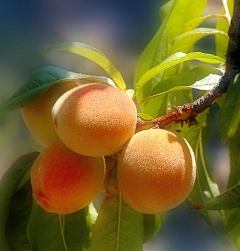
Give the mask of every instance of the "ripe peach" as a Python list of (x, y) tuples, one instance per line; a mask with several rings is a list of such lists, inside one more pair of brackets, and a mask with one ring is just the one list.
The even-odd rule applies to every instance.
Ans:
[(58, 83), (49, 88), (46, 92), (33, 102), (26, 106), (21, 109), (24, 121), (26, 125), (32, 134), (37, 137), (39, 141), (45, 145), (47, 145), (57, 138), (57, 134), (56, 133), (52, 122), (52, 118), (51, 111), (54, 104), (61, 95), (67, 91), (79, 85), (77, 82), (69, 81), (71, 82), (66, 82)]
[(193, 151), (187, 141), (178, 133), (160, 129), (149, 129), (135, 134), (124, 148), (118, 159), (118, 173), (117, 173), (119, 188), (123, 197), (132, 208), (142, 213), (155, 214), (175, 207), (182, 203), (188, 196), (191, 191), (195, 181), (196, 171), (196, 165)]
[(105, 162), (103, 157), (88, 157), (77, 154), (69, 149), (58, 139), (57, 139), (46, 147), (39, 155), (32, 166), (31, 175), (31, 182), (34, 196), (36, 200), (46, 211), (63, 214), (72, 213), (81, 209), (88, 205), (98, 194), (101, 190), (105, 176)]
[(93, 157), (110, 155), (122, 149), (129, 139), (134, 135), (137, 118), (137, 113), (135, 104), (129, 96), (117, 88), (108, 85), (91, 83), (80, 86), (69, 91), (62, 95), (55, 104), (52, 110), (53, 119), (56, 131), (59, 137), (64, 143), (68, 147), (72, 150), (80, 154)]

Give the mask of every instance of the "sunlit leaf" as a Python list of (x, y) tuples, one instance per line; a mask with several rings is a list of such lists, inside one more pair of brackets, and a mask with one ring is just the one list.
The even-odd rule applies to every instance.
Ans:
[[(169, 100), (166, 95), (161, 94), (167, 92), (171, 89), (194, 85), (196, 82), (196, 86), (203, 87), (207, 89), (214, 84), (222, 73), (220, 70), (214, 68), (203, 66), (199, 66), (188, 71), (179, 76), (175, 76), (167, 79), (161, 82), (156, 86), (153, 89), (150, 96), (143, 100), (138, 103), (137, 106), (140, 106), (142, 102), (149, 100), (146, 104), (146, 106), (141, 106), (142, 112), (149, 115), (154, 118), (162, 115), (166, 114), (167, 107)], [(182, 100), (177, 98), (174, 103), (170, 103), (170, 110), (174, 104), (176, 106), (179, 105), (183, 105)], [(180, 91), (181, 95), (185, 95), (184, 91)], [(192, 101), (189, 96), (187, 103)]]
[(224, 18), (224, 16), (219, 14), (210, 14), (208, 15), (192, 19), (185, 23), (182, 30), (183, 33), (194, 29), (196, 28), (205, 21), (212, 18)]
[(139, 80), (135, 87), (135, 93), (137, 94), (140, 88), (141, 88), (151, 79), (162, 71), (163, 71), (175, 65), (185, 61), (192, 60), (198, 60), (202, 62), (210, 63), (214, 64), (219, 63), (221, 63), (225, 61), (219, 57), (215, 56), (211, 54), (207, 54), (199, 52), (196, 52), (187, 54), (183, 53), (177, 53), (178, 57), (178, 58), (169, 62), (165, 63), (163, 63), (147, 71)]
[[(134, 82), (134, 86), (135, 88), (143, 74), (149, 70), (162, 63), (169, 55), (171, 48), (172, 44), (172, 40), (183, 32), (183, 27), (186, 22), (192, 19), (199, 17), (204, 9), (206, 4), (207, 0), (198, 1), (192, 0), (181, 0), (175, 1), (173, 0), (168, 2), (160, 8), (160, 13), (162, 20), (160, 27), (153, 38), (144, 50), (139, 59), (135, 73)], [(138, 101), (143, 99), (150, 95), (152, 89), (151, 88), (161, 81), (161, 74), (159, 74), (150, 80), (148, 85), (143, 85), (137, 96)], [(186, 62), (182, 64), (184, 69)]]
[[(191, 89), (204, 90), (211, 90), (219, 81), (221, 77), (221, 75), (213, 74), (209, 74), (208, 76), (198, 81), (197, 81), (191, 85), (182, 86), (178, 86), (171, 88), (168, 90), (158, 94), (155, 94), (146, 98), (140, 102), (137, 106), (138, 107), (143, 103), (155, 98), (168, 94), (176, 92), (181, 92), (185, 90)], [(167, 87), (169, 87), (168, 85)]]
[(5, 112), (11, 111), (25, 106), (32, 102), (36, 99), (46, 91), (53, 85), (61, 82), (70, 81), (75, 81), (94, 82), (103, 83), (107, 84), (114, 85), (112, 81), (105, 77), (101, 77), (81, 74), (72, 72), (59, 68), (52, 66), (47, 66), (35, 70), (27, 81), (8, 99), (0, 105), (0, 115)]
[(228, 36), (225, 32), (210, 28), (196, 28), (196, 29), (188, 31), (174, 38), (173, 43), (173, 45), (171, 49), (171, 54), (175, 53), (176, 52), (189, 52), (193, 45), (199, 40), (209, 35), (216, 35), (225, 37), (225, 38), (228, 42)]
[(53, 51), (65, 51), (74, 53), (82, 56), (89, 59), (97, 64), (105, 70), (109, 75), (115, 83), (122, 91), (126, 91), (126, 86), (121, 74), (120, 73), (115, 67), (113, 64), (103, 53), (96, 49), (88, 45), (81, 43), (76, 42), (72, 42), (70, 43), (65, 43), (55, 44), (51, 46), (46, 50), (45, 55)]

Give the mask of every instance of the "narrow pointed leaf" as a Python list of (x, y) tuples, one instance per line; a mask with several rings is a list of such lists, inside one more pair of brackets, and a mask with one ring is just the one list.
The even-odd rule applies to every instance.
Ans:
[(105, 70), (109, 75), (115, 83), (122, 91), (126, 91), (126, 86), (121, 74), (120, 73), (113, 64), (103, 53), (96, 49), (88, 45), (81, 43), (75, 42), (71, 42), (73, 43), (64, 43), (56, 44), (51, 46), (46, 50), (45, 55), (53, 51), (65, 51), (74, 53), (82, 56), (89, 59), (97, 64)]
[(221, 75), (213, 74), (209, 74), (208, 76), (200, 80), (195, 82), (194, 84), (185, 86), (178, 86), (171, 88), (168, 90), (161, 93), (150, 96), (141, 101), (138, 105), (138, 106), (143, 103), (155, 98), (168, 94), (176, 92), (181, 92), (185, 90), (191, 89), (204, 90), (211, 90), (219, 81), (221, 77)]
[[(197, 165), (197, 175), (194, 187), (189, 197), (190, 202), (194, 205), (199, 204), (205, 203), (204, 193), (208, 193), (211, 198), (215, 197), (215, 196), (219, 195), (219, 190), (217, 184), (213, 180), (207, 166), (203, 149), (205, 149), (205, 145), (209, 135), (210, 125), (208, 110), (207, 110), (197, 116), (196, 118), (199, 124), (198, 126), (193, 126), (189, 128), (185, 125), (181, 134), (187, 139), (191, 146), (195, 154)], [(219, 236), (218, 232), (215, 227), (207, 211), (203, 210), (204, 211), (199, 211), (200, 215), (201, 215), (212, 230)]]
[[(185, 86), (193, 86), (196, 82), (196, 87), (200, 89), (209, 89), (212, 84), (216, 81), (218, 77), (222, 75), (222, 72), (219, 70), (214, 68), (203, 66), (199, 66), (188, 71), (179, 76), (171, 77), (159, 83), (152, 91), (151, 96), (145, 98), (145, 100), (141, 100), (136, 106), (140, 106), (143, 102), (148, 101), (145, 106), (141, 106), (142, 112), (149, 115), (154, 118), (162, 115), (166, 114), (167, 107), (167, 96), (161, 94), (167, 92), (171, 89), (176, 90), (181, 87), (185, 88)], [(170, 108), (174, 105), (176, 106), (184, 104), (180, 99), (176, 99), (174, 103), (171, 103)], [(183, 91), (177, 93), (185, 94)], [(191, 98), (188, 102), (192, 102)]]
[(107, 84), (114, 85), (112, 81), (105, 77), (101, 77), (81, 74), (72, 72), (59, 68), (51, 66), (47, 66), (35, 70), (27, 81), (8, 99), (0, 105), (0, 115), (5, 112), (11, 111), (25, 106), (32, 102), (36, 99), (51, 87), (51, 86), (60, 82), (71, 81), (75, 81), (94, 82), (103, 83)]
[(176, 55), (179, 55), (178, 58), (169, 62), (161, 64), (160, 65), (155, 67), (148, 71), (141, 77), (136, 85), (135, 90), (136, 94), (138, 92), (140, 88), (145, 85), (148, 81), (161, 72), (175, 65), (185, 61), (192, 60), (198, 60), (202, 62), (210, 63), (214, 64), (219, 63), (221, 63), (225, 61), (219, 57), (215, 56), (211, 54), (207, 54), (199, 52), (196, 52), (187, 54), (181, 53)]
[(193, 45), (199, 40), (209, 35), (219, 35), (225, 37), (226, 41), (228, 41), (228, 36), (225, 32), (210, 28), (196, 28), (196, 29), (189, 31), (186, 32), (176, 37), (173, 41), (173, 45), (171, 49), (171, 54), (181, 51), (182, 52), (189, 52)]
[(200, 24), (209, 19), (214, 18), (224, 18), (224, 16), (219, 14), (210, 14), (208, 15), (192, 19), (185, 23), (182, 30), (183, 33), (194, 29), (198, 27)]

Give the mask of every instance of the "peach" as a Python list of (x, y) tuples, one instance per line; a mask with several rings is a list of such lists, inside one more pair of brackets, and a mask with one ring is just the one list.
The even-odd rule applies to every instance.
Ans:
[(69, 91), (62, 95), (55, 104), (52, 110), (53, 120), (57, 134), (67, 147), (76, 152), (83, 155), (95, 157), (111, 155), (121, 150), (130, 138), (134, 135), (137, 119), (137, 113), (135, 104), (127, 94), (115, 87), (102, 84), (91, 83), (80, 86)]
[(103, 157), (89, 157), (80, 155), (70, 150), (58, 139), (57, 139), (46, 147), (39, 155), (32, 166), (31, 175), (31, 182), (34, 196), (39, 205), (47, 211), (55, 213), (64, 214), (72, 213), (81, 209), (88, 205), (98, 194), (101, 190), (105, 177), (105, 161)]
[(52, 122), (52, 118), (51, 111), (54, 104), (61, 95), (67, 91), (77, 86), (79, 86), (78, 82), (69, 81), (69, 82), (56, 83), (52, 86), (43, 94), (37, 99), (33, 102), (26, 106), (21, 109), (22, 113), (23, 119), (27, 127), (30, 131), (39, 141), (45, 145), (47, 145), (51, 142), (58, 137), (56, 133)]
[(193, 187), (195, 181), (196, 171), (196, 166), (194, 154), (188, 142), (178, 133), (160, 129), (149, 129), (135, 134), (124, 148), (118, 159), (118, 166), (117, 175), (119, 188), (124, 199), (134, 209), (142, 213), (155, 214), (175, 207), (181, 204), (187, 198)]

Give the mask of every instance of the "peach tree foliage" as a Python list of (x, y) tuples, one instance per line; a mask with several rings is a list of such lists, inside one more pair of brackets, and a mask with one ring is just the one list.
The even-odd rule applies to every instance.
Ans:
[[(93, 61), (105, 70), (109, 77), (86, 75), (61, 69), (56, 66), (46, 66), (35, 70), (25, 83), (8, 99), (0, 105), (0, 114), (26, 106), (36, 99), (53, 85), (66, 81), (78, 81), (104, 83), (115, 85), (123, 91), (131, 94), (141, 111), (138, 116), (145, 119), (150, 119), (162, 116), (171, 112), (173, 107), (193, 102), (193, 90), (198, 90), (200, 96), (212, 89), (222, 76), (223, 71), (217, 67), (225, 61), (225, 55), (229, 39), (227, 34), (229, 26), (225, 13), (226, 8), (222, 10), (222, 14), (218, 13), (201, 16), (208, 0), (170, 0), (160, 8), (161, 24), (155, 35), (141, 54), (136, 69), (134, 79), (134, 90), (127, 90), (123, 77), (110, 60), (100, 51), (88, 45), (76, 42), (55, 44), (46, 49), (45, 56), (52, 51), (64, 51), (74, 53)], [(61, 215), (46, 212), (36, 203), (33, 197), (29, 178), (32, 165), (39, 153), (31, 152), (17, 159), (4, 175), (0, 183), (0, 250), (9, 251), (46, 251), (104, 250), (109, 251), (118, 250), (141, 251), (144, 243), (152, 239), (158, 233), (164, 218), (164, 213), (153, 215), (144, 214), (134, 211), (122, 198), (117, 188), (116, 168), (118, 164), (114, 163), (113, 171), (108, 183), (106, 197), (98, 213), (92, 204), (81, 210), (71, 214)], [(175, 130), (180, 130), (182, 135), (188, 140), (196, 156), (197, 168), (197, 178), (193, 189), (188, 198), (192, 205), (202, 205), (203, 210), (198, 211), (209, 226), (218, 236), (228, 234), (240, 250), (240, 181), (240, 157), (239, 94), (240, 90), (238, 77), (231, 82), (224, 102), (218, 102), (221, 107), (218, 114), (218, 125), (223, 143), (228, 139), (231, 170), (228, 183), (228, 190), (221, 195), (218, 186), (213, 179), (211, 169), (205, 159), (205, 152), (211, 125), (211, 118), (208, 108), (196, 117), (198, 124), (190, 127), (186, 124), (172, 124), (166, 127)], [(215, 41), (216, 55), (206, 53), (202, 51), (196, 51), (194, 46), (197, 41), (209, 35), (214, 35)], [(224, 232), (219, 234), (208, 210), (218, 210), (224, 226)], [(218, 18), (216, 28), (201, 27), (202, 22), (213, 17)], [(233, 9), (233, 0), (228, 0), (228, 7), (231, 16)], [(200, 63), (195, 67), (190, 67), (191, 60), (196, 60)]]

